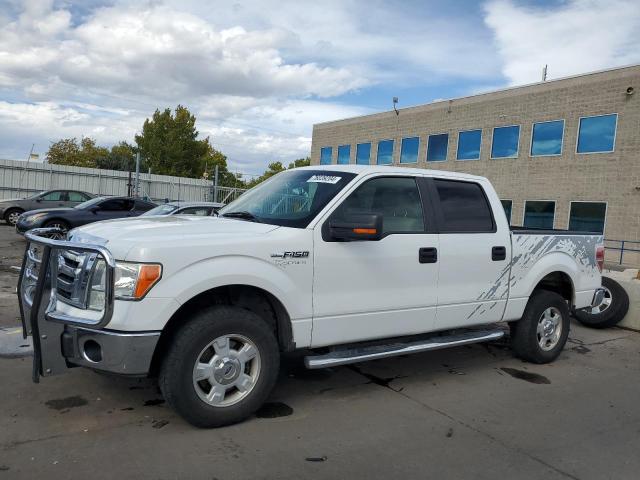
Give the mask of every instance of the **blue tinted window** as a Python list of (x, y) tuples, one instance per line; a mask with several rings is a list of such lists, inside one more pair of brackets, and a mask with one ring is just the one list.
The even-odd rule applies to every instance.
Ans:
[(358, 164), (369, 165), (370, 163), (371, 143), (363, 143), (357, 145), (356, 152), (356, 163)]
[(519, 140), (520, 126), (514, 126), (496, 127), (493, 131), (493, 135), (491, 153), (491, 158), (512, 158), (517, 157)]
[(427, 154), (427, 161), (444, 161), (447, 159), (448, 141), (448, 134), (438, 134), (436, 135), (430, 135), (428, 139)]
[(394, 140), (386, 140), (378, 142), (377, 159), (377, 165), (386, 165), (392, 163)]
[(501, 200), (502, 205), (509, 224), (511, 224), (512, 210), (512, 200)]
[(558, 155), (562, 153), (563, 138), (564, 124), (564, 120), (559, 120), (555, 121), (534, 123), (533, 127), (531, 149), (530, 156)]
[(571, 205), (569, 225), (569, 230), (604, 233), (605, 218), (606, 210), (606, 204), (602, 202), (572, 202)]
[(460, 160), (472, 160), (480, 158), (480, 150), (482, 130), (472, 130), (470, 131), (459, 132), (458, 138), (457, 159)]
[(401, 147), (401, 152), (400, 163), (417, 163), (418, 159), (419, 143), (419, 137), (403, 138), (402, 140)]
[(322, 148), (321, 149), (320, 160), (320, 164), (322, 165), (326, 165), (331, 164), (332, 158), (332, 147), (324, 147)]
[(530, 228), (549, 229), (553, 229), (555, 208), (555, 203), (551, 201), (526, 201), (525, 206), (524, 227)]
[(338, 151), (337, 164), (349, 164), (350, 160), (350, 145), (343, 145), (338, 147)]
[(611, 115), (597, 116), (581, 118), (580, 120), (577, 151), (579, 153), (586, 153), (609, 152), (614, 150), (614, 146), (617, 118), (616, 113)]

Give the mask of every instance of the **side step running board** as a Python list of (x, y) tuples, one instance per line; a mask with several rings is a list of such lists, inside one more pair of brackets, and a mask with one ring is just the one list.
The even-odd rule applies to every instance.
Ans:
[(501, 329), (468, 330), (447, 335), (440, 335), (428, 337), (422, 339), (403, 342), (395, 341), (394, 343), (347, 347), (336, 349), (326, 354), (305, 357), (305, 366), (309, 369), (316, 369), (349, 364), (401, 355), (416, 353), (481, 342), (496, 340), (504, 336), (505, 332)]

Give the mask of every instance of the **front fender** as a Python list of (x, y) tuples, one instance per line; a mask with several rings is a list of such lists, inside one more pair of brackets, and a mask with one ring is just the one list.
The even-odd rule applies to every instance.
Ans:
[(294, 277), (285, 269), (258, 258), (240, 255), (230, 255), (210, 258), (185, 266), (167, 278), (163, 278), (161, 282), (150, 292), (150, 296), (157, 297), (174, 297), (180, 305), (185, 303), (197, 295), (211, 289), (228, 285), (247, 285), (262, 289), (270, 293), (281, 302), (292, 320), (310, 318), (312, 310), (311, 299), (311, 274), (305, 278), (300, 276)]

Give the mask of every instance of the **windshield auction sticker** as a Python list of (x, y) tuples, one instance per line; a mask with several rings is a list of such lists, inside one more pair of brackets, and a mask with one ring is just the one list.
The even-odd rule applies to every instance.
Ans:
[(334, 184), (338, 183), (341, 179), (342, 177), (337, 176), (319, 175), (312, 175), (307, 181), (307, 183), (325, 183)]

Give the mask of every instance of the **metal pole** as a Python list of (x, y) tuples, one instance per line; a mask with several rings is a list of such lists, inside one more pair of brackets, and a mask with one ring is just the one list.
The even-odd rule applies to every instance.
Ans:
[(217, 202), (218, 196), (218, 186), (219, 170), (219, 166), (217, 165), (215, 166), (214, 183), (214, 197), (213, 202)]
[(138, 151), (136, 154), (136, 171), (135, 182), (134, 195), (137, 199), (139, 196), (139, 185), (140, 165), (140, 154)]
[(620, 255), (619, 264), (622, 265), (623, 256), (624, 250), (624, 246), (625, 242), (623, 239), (621, 242)]

